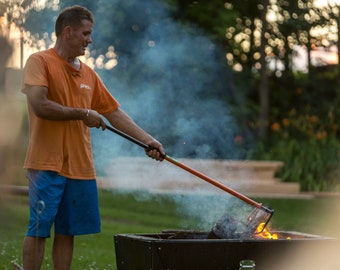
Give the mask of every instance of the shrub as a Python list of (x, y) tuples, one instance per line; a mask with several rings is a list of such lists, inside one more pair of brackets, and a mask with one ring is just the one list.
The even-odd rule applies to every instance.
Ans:
[(279, 176), (284, 181), (295, 182), (299, 182), (303, 191), (340, 191), (340, 181), (339, 177), (340, 169), (340, 142), (337, 136), (338, 127), (332, 113), (330, 111), (327, 117), (321, 120), (317, 115), (311, 115), (306, 111), (302, 113), (298, 113), (293, 109), (280, 121), (273, 122), (270, 126), (270, 139), (266, 144), (260, 143), (249, 153), (249, 157), (253, 158), (269, 160), (279, 160), (284, 161), (285, 165)]

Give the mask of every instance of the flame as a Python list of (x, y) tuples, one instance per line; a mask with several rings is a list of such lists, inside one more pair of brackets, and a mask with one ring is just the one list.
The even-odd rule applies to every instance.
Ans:
[(259, 223), (261, 224), (257, 227), (256, 232), (256, 236), (260, 238), (271, 239), (275, 240), (278, 239), (279, 239), (278, 234), (272, 233), (268, 230), (269, 229), (264, 228), (265, 224), (264, 221), (263, 223)]

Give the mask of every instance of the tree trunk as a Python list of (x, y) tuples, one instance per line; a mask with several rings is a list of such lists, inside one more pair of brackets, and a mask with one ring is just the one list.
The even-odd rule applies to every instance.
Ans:
[(310, 77), (312, 68), (311, 59), (311, 51), (312, 47), (311, 44), (310, 40), (311, 41), (309, 37), (309, 33), (307, 33), (308, 37), (308, 43), (306, 44), (307, 54), (307, 64), (308, 74)]
[(338, 61), (337, 65), (338, 73), (338, 81), (340, 81), (340, 18), (338, 15), (337, 20), (337, 26), (338, 32), (337, 47)]
[(266, 14), (267, 12), (268, 0), (263, 0), (261, 1), (263, 8), (260, 13), (262, 24), (261, 42), (260, 49), (261, 58), (260, 59), (260, 64), (261, 66), (259, 72), (260, 76), (259, 87), (259, 99), (260, 107), (259, 120), (258, 135), (260, 140), (265, 141), (268, 136), (268, 128), (269, 106), (269, 92), (268, 85), (267, 68), (265, 48), (266, 48), (266, 40), (265, 35), (267, 27)]
[(6, 65), (10, 57), (13, 50), (11, 45), (8, 40), (6, 36), (1, 36), (0, 34), (0, 49), (1, 47), (0, 54), (0, 64), (1, 62), (0, 69), (0, 93), (4, 91), (5, 85)]

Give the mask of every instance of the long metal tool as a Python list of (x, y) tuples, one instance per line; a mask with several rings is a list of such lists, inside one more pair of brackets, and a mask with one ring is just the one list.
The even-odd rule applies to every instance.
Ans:
[[(262, 203), (259, 203), (228, 187), (204, 174), (177, 160), (171, 157), (166, 154), (164, 159), (173, 164), (200, 178), (226, 192), (238, 198), (246, 203), (255, 207), (257, 207), (248, 218), (248, 223), (247, 228), (253, 233), (258, 227), (261, 223), (261, 230), (258, 232), (262, 232), (268, 223), (275, 211), (262, 205)], [(146, 144), (111, 126), (107, 125), (106, 124), (106, 128), (111, 131), (136, 144), (147, 150), (153, 148)]]

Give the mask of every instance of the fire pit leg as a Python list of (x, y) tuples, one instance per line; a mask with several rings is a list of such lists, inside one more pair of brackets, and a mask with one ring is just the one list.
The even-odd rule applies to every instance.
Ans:
[(240, 266), (239, 270), (255, 270), (255, 267), (256, 265), (254, 260), (244, 260), (240, 261)]

